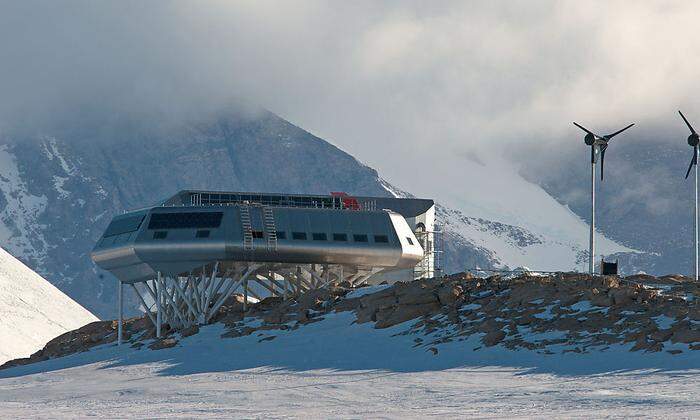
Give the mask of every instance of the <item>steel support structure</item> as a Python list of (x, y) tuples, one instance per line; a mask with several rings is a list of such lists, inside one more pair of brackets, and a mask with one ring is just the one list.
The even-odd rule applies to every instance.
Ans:
[(117, 280), (118, 284), (118, 331), (117, 344), (121, 346), (123, 339), (123, 284), (121, 280)]
[(277, 296), (285, 299), (295, 299), (309, 290), (321, 289), (344, 282), (351, 287), (359, 286), (381, 270), (377, 268), (320, 264), (249, 263), (243, 262), (219, 261), (204, 266), (195, 271), (177, 276), (169, 276), (158, 273), (155, 279), (132, 284), (132, 288), (144, 308), (147, 315), (156, 328), (156, 337), (162, 337), (161, 325), (168, 324), (172, 329), (180, 330), (196, 325), (208, 324), (232, 295), (238, 293), (243, 295), (244, 310), (248, 309), (248, 303), (251, 297), (260, 300), (269, 296)]
[(428, 231), (418, 230), (414, 232), (424, 251), (424, 258), (413, 268), (413, 278), (416, 280), (426, 278), (440, 277), (442, 274), (442, 255), (444, 251), (444, 241), (443, 232), (440, 227), (436, 225), (434, 230)]

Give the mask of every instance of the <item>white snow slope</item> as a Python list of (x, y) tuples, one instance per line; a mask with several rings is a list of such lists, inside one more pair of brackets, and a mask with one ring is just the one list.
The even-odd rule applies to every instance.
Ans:
[(478, 336), (436, 345), (437, 354), (415, 345), (416, 335), (399, 335), (412, 321), (379, 331), (370, 324), (353, 324), (355, 316), (348, 312), (329, 314), (321, 321), (292, 330), (267, 330), (245, 337), (223, 339), (219, 336), (225, 331), (221, 323), (201, 328), (199, 334), (182, 339), (175, 348), (155, 351), (107, 345), (67, 357), (0, 371), (0, 417), (143, 417), (330, 418), (380, 417), (384, 418), (455, 417), (564, 417), (571, 418), (700, 416), (700, 355), (681, 344), (682, 354), (629, 352), (626, 344), (587, 354), (570, 353), (547, 355), (529, 351), (511, 351), (499, 346), (484, 349)]
[[(502, 265), (512, 268), (524, 266), (543, 271), (587, 271), (589, 225), (567, 207), (559, 203), (539, 186), (524, 179), (511, 162), (495, 156), (485, 159), (456, 155), (441, 157), (438, 164), (428, 169), (433, 172), (431, 177), (420, 176), (424, 172), (416, 171), (416, 179), (411, 180), (410, 190), (414, 195), (432, 198), (445, 207), (443, 212), (438, 215), (438, 222), (444, 224), (445, 232), (453, 237), (457, 236), (488, 254)], [(597, 243), (596, 262), (603, 255), (637, 251), (612, 241), (598, 231), (596, 238)], [(392, 195), (401, 195), (399, 191), (384, 186)], [(436, 184), (433, 179), (442, 179), (446, 181)]]
[(61, 334), (78, 328), (97, 319), (94, 315), (75, 302), (47, 281), (0, 247), (0, 364), (8, 360), (27, 356), (41, 349), (50, 340)]

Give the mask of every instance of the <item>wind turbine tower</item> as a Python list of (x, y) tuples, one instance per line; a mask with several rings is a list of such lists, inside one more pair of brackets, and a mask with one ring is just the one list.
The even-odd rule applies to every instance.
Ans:
[(698, 232), (698, 156), (698, 146), (700, 142), (700, 137), (679, 109), (679, 113), (691, 132), (687, 140), (689, 145), (693, 147), (693, 156), (685, 176), (686, 180), (687, 179), (693, 166), (695, 167), (695, 202), (694, 221), (695, 243), (695, 256), (694, 260), (695, 266), (695, 280), (697, 283), (699, 274), (698, 255), (699, 250), (698, 239), (699, 241)]
[(631, 127), (635, 124), (631, 124), (611, 134), (601, 136), (592, 132), (578, 123), (574, 122), (573, 124), (582, 130), (586, 132), (584, 139), (585, 144), (591, 147), (591, 217), (589, 241), (589, 274), (595, 274), (595, 178), (596, 180), (595, 171), (597, 160), (600, 155), (601, 169), (600, 174), (602, 182), (604, 173), (604, 161), (605, 153), (611, 139)]

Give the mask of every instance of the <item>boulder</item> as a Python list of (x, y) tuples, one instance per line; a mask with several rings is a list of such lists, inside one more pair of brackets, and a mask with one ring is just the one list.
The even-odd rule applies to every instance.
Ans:
[(593, 294), (590, 301), (593, 306), (605, 307), (610, 306), (612, 302), (610, 298), (607, 294), (603, 293), (596, 293), (598, 294)]
[(149, 346), (149, 348), (153, 350), (157, 350), (174, 347), (178, 342), (177, 340), (171, 337), (172, 338), (166, 338), (156, 341)]
[(397, 293), (397, 298), (398, 304), (403, 305), (417, 305), (433, 303), (438, 303), (438, 297), (434, 294), (432, 290), (428, 289), (410, 290), (400, 292), (402, 293)]
[(378, 329), (390, 327), (422, 316), (438, 313), (440, 310), (440, 305), (436, 302), (412, 305), (400, 305), (390, 310), (382, 310), (377, 313), (377, 321), (374, 327)]
[(673, 333), (671, 329), (666, 329), (664, 330), (657, 330), (649, 334), (649, 338), (654, 341), (658, 342), (662, 342), (666, 341), (672, 337)]
[(439, 288), (437, 292), (438, 301), (443, 305), (451, 306), (455, 305), (458, 300), (462, 295), (463, 289), (458, 285), (446, 285)]
[(608, 294), (611, 300), (613, 305), (618, 306), (626, 306), (631, 304), (635, 301), (638, 291), (634, 288), (627, 287), (621, 288), (611, 289)]
[(192, 326), (184, 329), (180, 331), (181, 336), (184, 337), (188, 337), (197, 334), (199, 331), (199, 327), (198, 325), (194, 325)]
[(360, 299), (360, 306), (364, 308), (373, 308), (378, 309), (384, 307), (394, 306), (397, 302), (397, 298), (394, 294), (392, 289), (386, 289), (379, 292), (362, 296)]
[(482, 342), (485, 346), (490, 347), (495, 345), (501, 342), (505, 337), (505, 333), (500, 330), (495, 331), (491, 331), (482, 338)]
[(688, 344), (698, 342), (700, 342), (700, 330), (695, 330), (685, 327), (687, 328), (681, 328), (675, 331), (671, 337), (671, 341), (674, 343), (684, 343)]

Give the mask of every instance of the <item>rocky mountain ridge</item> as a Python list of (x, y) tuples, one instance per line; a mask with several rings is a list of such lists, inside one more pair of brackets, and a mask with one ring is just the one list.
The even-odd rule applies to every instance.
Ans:
[[(115, 280), (96, 269), (89, 258), (89, 252), (113, 216), (126, 210), (150, 205), (182, 189), (196, 189), (324, 194), (334, 191), (345, 191), (351, 194), (385, 196), (407, 194), (381, 178), (379, 174), (340, 149), (267, 111), (251, 112), (229, 111), (194, 121), (162, 124), (116, 116), (67, 122), (55, 127), (20, 131), (4, 130), (0, 138), (0, 242), (9, 251), (98, 316), (109, 318), (115, 314)], [(445, 227), (445, 272), (461, 271), (468, 267), (500, 267), (521, 265), (523, 261), (544, 258), (548, 264), (557, 263), (552, 269), (575, 269), (581, 249), (569, 240), (562, 241), (521, 227), (463, 214), (460, 210), (439, 205), (438, 215)]]

